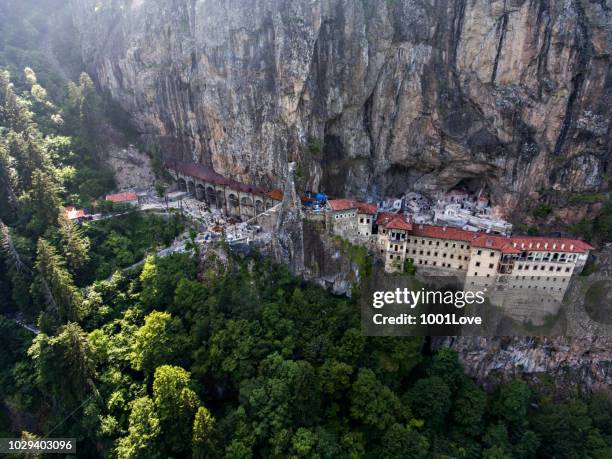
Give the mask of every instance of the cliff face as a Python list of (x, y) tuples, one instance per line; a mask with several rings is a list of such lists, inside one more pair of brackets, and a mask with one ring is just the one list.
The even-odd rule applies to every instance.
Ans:
[(524, 378), (535, 384), (547, 384), (560, 393), (570, 393), (578, 387), (591, 391), (602, 391), (610, 394), (612, 390), (612, 363), (610, 351), (612, 339), (608, 338), (586, 337), (569, 339), (565, 338), (472, 338), (465, 337), (458, 339), (437, 340), (436, 345), (451, 345), (458, 353), (467, 373), (486, 386), (492, 387), (501, 382), (516, 378)]
[(609, 150), (611, 15), (608, 2), (591, 0), (458, 0), (454, 2), (417, 0), (238, 0), (227, 2), (212, 0), (72, 0), (74, 21), (81, 34), (82, 53), (89, 71), (131, 115), (147, 139), (159, 143), (166, 154), (212, 164), (220, 173), (279, 186), (287, 160), (297, 161), (303, 187), (359, 197), (404, 191), (409, 186), (426, 191), (450, 188), (460, 182), (475, 188), (487, 184), (495, 202), (508, 212), (527, 200), (554, 199), (566, 193), (593, 193), (608, 189), (610, 154)]

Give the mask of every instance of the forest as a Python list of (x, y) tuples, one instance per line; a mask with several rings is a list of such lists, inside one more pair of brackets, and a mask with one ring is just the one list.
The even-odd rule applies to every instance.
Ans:
[[(63, 437), (77, 438), (77, 457), (148, 458), (245, 458), (256, 457), (325, 458), (612, 458), (612, 400), (601, 394), (573, 393), (560, 397), (549, 380), (533, 387), (521, 380), (505, 381), (487, 392), (465, 374), (455, 352), (447, 347), (431, 353), (424, 339), (362, 337), (357, 298), (336, 297), (291, 275), (286, 269), (259, 255), (235, 256), (221, 243), (201, 259), (198, 249), (161, 258), (151, 255), (155, 248), (168, 244), (189, 225), (178, 217), (164, 218), (136, 213), (115, 219), (79, 225), (67, 219), (61, 207), (68, 204), (90, 208), (115, 184), (95, 146), (102, 142), (100, 126), (113, 121), (114, 111), (86, 73), (64, 87), (53, 78), (54, 90), (46, 91), (33, 68), (18, 69), (27, 55), (8, 49), (20, 58), (0, 74), (0, 418), (0, 437), (46, 438)], [(21, 327), (14, 318), (18, 314), (37, 327), (38, 334)], [(146, 257), (141, 267), (124, 269)]]

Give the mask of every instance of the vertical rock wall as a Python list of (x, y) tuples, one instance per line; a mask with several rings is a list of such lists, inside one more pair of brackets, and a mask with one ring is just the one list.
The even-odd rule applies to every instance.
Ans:
[[(425, 191), (446, 189), (466, 180), (488, 185), (496, 203), (508, 212), (528, 200), (535, 202), (544, 196), (560, 208), (566, 205), (560, 193), (597, 193), (609, 188), (610, 52), (610, 8), (608, 2), (587, 0), (462, 0), (452, 1), (400, 0), (237, 0), (223, 3), (214, 0), (73, 0), (74, 21), (81, 34), (82, 55), (101, 87), (109, 92), (132, 116), (146, 139), (160, 144), (166, 154), (212, 165), (221, 173), (265, 184), (280, 185), (287, 160), (298, 161), (297, 177), (302, 187), (358, 197), (404, 191), (408, 186)], [(588, 208), (574, 215), (587, 216)]]

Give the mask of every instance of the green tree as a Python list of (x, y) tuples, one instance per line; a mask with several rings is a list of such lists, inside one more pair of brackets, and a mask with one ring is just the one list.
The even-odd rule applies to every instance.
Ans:
[(409, 426), (405, 426), (394, 422), (389, 428), (384, 435), (382, 439), (382, 448), (380, 456), (384, 459), (404, 458), (409, 459), (419, 459), (428, 457), (429, 442), (425, 437)]
[(95, 86), (88, 74), (82, 72), (78, 84), (71, 82), (69, 83), (65, 109), (66, 125), (70, 126), (70, 132), (75, 136), (78, 147), (91, 152), (95, 151), (99, 136), (99, 127), (102, 123), (104, 113), (102, 101), (96, 91)]
[(195, 459), (209, 457), (212, 451), (211, 438), (215, 423), (214, 417), (212, 415), (204, 406), (200, 406), (196, 412), (193, 425), (192, 442), (192, 455)]
[(31, 188), (25, 198), (26, 207), (30, 212), (32, 217), (28, 225), (28, 230), (35, 236), (42, 234), (47, 227), (56, 223), (58, 218), (61, 201), (59, 196), (60, 192), (60, 187), (56, 180), (48, 173), (40, 170), (35, 170), (32, 174), (32, 183)]
[(87, 265), (89, 261), (89, 255), (90, 241), (83, 233), (80, 227), (68, 219), (66, 214), (63, 211), (58, 218), (59, 230), (62, 241), (62, 251), (69, 270), (75, 276), (82, 274), (83, 270)]
[(484, 417), (486, 413), (487, 405), (487, 398), (485, 392), (481, 389), (470, 379), (466, 378), (456, 397), (452, 411), (452, 430), (459, 435), (459, 439), (463, 440), (465, 436), (476, 438), (480, 438), (483, 430)]
[(161, 433), (160, 421), (155, 410), (154, 402), (147, 396), (135, 399), (132, 403), (131, 412), (129, 418), (129, 422), (128, 435), (118, 440), (116, 449), (117, 457), (121, 459), (155, 459), (162, 456), (157, 446), (157, 440)]
[(319, 457), (314, 451), (317, 441), (316, 435), (311, 431), (305, 428), (301, 427), (296, 432), (293, 436), (291, 441), (292, 445), (292, 449), (296, 457)]
[(353, 383), (350, 396), (351, 404), (350, 411), (351, 417), (367, 426), (378, 430), (382, 432), (394, 423), (405, 419), (405, 411), (399, 399), (393, 391), (379, 381), (372, 370), (363, 368), (359, 370), (356, 381)]
[(531, 422), (534, 431), (541, 439), (541, 445), (538, 450), (538, 456), (543, 457), (559, 457), (565, 458), (584, 457), (603, 458), (612, 457), (612, 440), (604, 438), (599, 430), (593, 425), (593, 421), (590, 416), (588, 405), (581, 400), (570, 400), (560, 403), (549, 400), (543, 400), (538, 410), (533, 414)]
[(441, 377), (454, 394), (455, 393), (464, 380), (465, 376), (462, 367), (458, 360), (458, 356), (456, 351), (447, 347), (443, 347), (435, 354), (427, 371), (428, 375)]
[(96, 390), (93, 380), (95, 373), (95, 368), (91, 349), (85, 332), (75, 323), (69, 323), (59, 329), (57, 335), (50, 337), (43, 333), (36, 335), (28, 352), (34, 364), (39, 388), (44, 392), (50, 394), (55, 403), (66, 411), (83, 399), (86, 393)]
[(82, 318), (82, 303), (83, 299), (80, 291), (76, 288), (72, 277), (65, 267), (65, 262), (50, 243), (41, 238), (37, 245), (37, 256), (35, 265), (36, 275), (36, 281), (33, 293), (47, 304), (46, 311), (50, 325), (65, 323), (69, 321), (77, 321)]
[(221, 376), (227, 376), (236, 382), (253, 377), (256, 371), (258, 358), (262, 357), (256, 353), (261, 347), (261, 336), (262, 332), (260, 324), (254, 321), (240, 320), (228, 320), (223, 328), (214, 334), (210, 339), (209, 352), (209, 362), (214, 375)]
[(15, 94), (14, 87), (10, 80), (9, 73), (4, 70), (0, 70), (0, 125), (18, 132), (23, 132), (29, 127), (32, 120), (32, 114), (27, 108), (27, 104), (19, 97)]
[(415, 383), (414, 387), (410, 389), (409, 394), (410, 404), (414, 414), (417, 418), (425, 420), (426, 424), (434, 430), (440, 430), (444, 425), (446, 417), (452, 405), (451, 390), (443, 379), (438, 376), (431, 376), (431, 377), (420, 379)]
[(335, 398), (349, 389), (351, 384), (350, 378), (354, 370), (353, 367), (345, 363), (332, 360), (326, 360), (317, 370), (318, 375), (317, 379), (320, 385), (321, 391), (328, 396)]
[(144, 325), (137, 330), (134, 336), (134, 343), (130, 355), (131, 363), (134, 369), (142, 371), (146, 374), (152, 374), (157, 367), (165, 363), (169, 363), (179, 350), (177, 339), (182, 334), (179, 320), (174, 320), (170, 314), (166, 312), (154, 311), (146, 316)]
[(143, 304), (150, 310), (156, 307), (163, 307), (171, 305), (176, 287), (178, 283), (181, 279), (194, 279), (197, 271), (197, 266), (195, 260), (187, 254), (177, 253), (161, 258), (149, 256), (146, 260), (140, 276), (142, 287), (140, 298)]
[(12, 220), (14, 218), (18, 203), (15, 190), (17, 189), (18, 179), (13, 163), (13, 159), (9, 155), (7, 150), (3, 142), (0, 142), (0, 219)]
[(198, 397), (191, 387), (190, 373), (180, 367), (166, 365), (162, 365), (155, 370), (153, 385), (153, 400), (157, 411), (164, 436), (166, 449), (174, 454), (183, 454), (190, 449), (190, 443), (183, 440), (192, 438), (194, 418), (199, 405)]
[(528, 424), (528, 420), (527, 416), (531, 395), (531, 390), (525, 381), (519, 380), (513, 380), (508, 384), (501, 386), (499, 393), (494, 403), (494, 407), (495, 411), (504, 421), (508, 427), (512, 440), (517, 440), (517, 437), (521, 435)]

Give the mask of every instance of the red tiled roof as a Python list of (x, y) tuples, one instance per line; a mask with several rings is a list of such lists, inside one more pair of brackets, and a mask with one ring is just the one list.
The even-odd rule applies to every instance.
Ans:
[(500, 251), (504, 253), (518, 253), (531, 250), (583, 253), (594, 248), (585, 242), (580, 240), (565, 238), (536, 237), (528, 236), (504, 236), (487, 234), (479, 232), (473, 232), (451, 227), (445, 227), (429, 225), (415, 225), (412, 234), (416, 236), (442, 239), (457, 240), (471, 243), (472, 247), (487, 248)]
[(67, 218), (71, 220), (82, 218), (86, 216), (87, 215), (85, 210), (81, 209), (77, 209), (73, 206), (65, 206), (64, 209), (67, 215)]
[(351, 209), (358, 208), (358, 204), (355, 200), (349, 199), (335, 199), (333, 200), (329, 200), (327, 201), (333, 212), (334, 211), (339, 211)]
[(197, 163), (178, 161), (166, 161), (165, 167), (188, 176), (216, 185), (223, 186), (236, 190), (261, 196), (266, 196), (276, 200), (282, 200), (283, 192), (277, 189), (269, 190), (264, 188), (246, 184), (225, 177), (215, 171), (210, 167)]
[(583, 241), (575, 239), (565, 238), (557, 238), (537, 236), (510, 236), (510, 242), (513, 248), (518, 252), (525, 251), (552, 251), (559, 252), (582, 253), (592, 250), (594, 247)]
[(357, 207), (359, 212), (364, 214), (375, 215), (376, 215), (377, 211), (377, 206), (374, 204), (357, 202)]
[(280, 190), (276, 189), (267, 193), (267, 196), (273, 200), (282, 201), (283, 197), (283, 192)]
[(407, 231), (411, 231), (413, 228), (412, 224), (406, 220), (404, 216), (397, 214), (396, 214), (395, 218), (393, 218), (386, 224), (387, 228), (394, 229), (398, 229)]
[(106, 195), (106, 199), (107, 201), (111, 201), (117, 203), (133, 201), (136, 201), (138, 198), (136, 193), (132, 192), (128, 192), (126, 193), (122, 193), (112, 194)]
[(374, 204), (360, 202), (353, 199), (333, 199), (327, 201), (331, 207), (332, 211), (339, 211), (351, 209), (357, 209), (360, 213), (372, 215), (376, 215), (377, 211), (377, 206)]
[(470, 242), (477, 237), (479, 233), (464, 230), (452, 227), (448, 227), (429, 225), (422, 225), (421, 224), (413, 226), (413, 234), (416, 236), (433, 238), (457, 240), (466, 242)]
[(486, 248), (494, 250), (502, 251), (504, 253), (520, 253), (520, 251), (513, 248), (511, 237), (507, 236), (491, 235), (490, 234), (476, 233), (477, 237), (472, 241), (472, 246), (482, 248)]
[(376, 224), (380, 226), (384, 226), (391, 229), (399, 229), (407, 231), (411, 231), (413, 229), (413, 225), (408, 221), (406, 219), (403, 215), (391, 212), (380, 212), (376, 220)]

